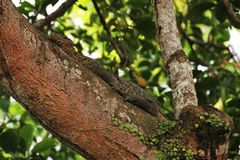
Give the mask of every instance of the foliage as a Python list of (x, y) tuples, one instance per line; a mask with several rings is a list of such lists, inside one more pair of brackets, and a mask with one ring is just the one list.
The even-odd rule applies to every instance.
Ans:
[[(230, 158), (237, 159), (238, 148), (240, 140), (240, 98), (240, 81), (239, 77), (240, 67), (237, 57), (221, 46), (228, 44), (229, 37), (229, 28), (232, 27), (221, 1), (213, 0), (175, 0), (175, 4), (177, 19), (183, 46), (193, 66), (193, 72), (196, 83), (196, 89), (200, 105), (213, 104), (233, 117), (235, 127), (230, 146)], [(171, 119), (173, 119), (171, 97), (171, 92), (158, 45), (155, 37), (156, 33), (153, 15), (153, 10), (150, 1), (142, 0), (103, 0), (98, 2), (100, 8), (113, 37), (125, 52), (131, 65), (137, 70), (144, 79), (148, 81), (148, 86), (147, 90), (157, 98), (163, 105), (162, 112)], [(43, 129), (33, 118), (14, 101), (10, 101), (10, 97), (2, 91), (0, 91), (0, 158), (13, 159), (45, 159), (48, 157), (55, 159), (83, 159), (60, 143)], [(135, 81), (133, 74), (123, 63), (112, 46), (109, 42), (105, 31), (95, 10), (91, 0), (83, 0), (77, 2), (72, 8), (55, 22), (48, 26), (44, 27), (43, 31), (46, 32), (53, 30), (63, 33), (73, 40), (78, 51), (95, 58), (103, 64), (105, 68), (120, 75), (121, 77)], [(57, 3), (57, 0), (34, 0), (34, 4), (22, 0), (17, 9), (32, 23), (34, 23), (43, 16), (48, 14), (47, 8)], [(232, 0), (237, 12), (240, 10), (240, 1)]]

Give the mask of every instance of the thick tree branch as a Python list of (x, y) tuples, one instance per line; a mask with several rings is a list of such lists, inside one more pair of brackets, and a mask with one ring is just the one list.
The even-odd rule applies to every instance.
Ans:
[(226, 9), (228, 16), (229, 20), (232, 24), (234, 27), (239, 28), (240, 28), (240, 17), (234, 12), (234, 8), (230, 1), (228, 0), (223, 0), (223, 3)]
[[(197, 117), (207, 111), (206, 115), (213, 114), (215, 115), (217, 113), (221, 120), (226, 118), (226, 120), (232, 128), (232, 119), (222, 113), (211, 107), (202, 107), (197, 105), (197, 100), (196, 93), (194, 85), (192, 71), (191, 66), (183, 50), (181, 45), (176, 22), (172, 0), (168, 1), (164, 0), (154, 0), (153, 3), (155, 9), (156, 23), (157, 28), (158, 32), (158, 36), (160, 45), (163, 52), (163, 59), (167, 70), (169, 74), (171, 85), (173, 97), (173, 101), (176, 111), (176, 117), (180, 119), (185, 127), (186, 127), (181, 133), (185, 132), (189, 133), (186, 130), (187, 126), (194, 126), (197, 128), (195, 125), (200, 123), (194, 120), (201, 119), (203, 118), (197, 118)], [(224, 138), (224, 140), (216, 140), (214, 137), (220, 133), (219, 128), (220, 130), (224, 127), (214, 128), (210, 127), (209, 129), (203, 127), (201, 131), (197, 131), (196, 129), (191, 129), (190, 134), (184, 137), (185, 139), (184, 143), (190, 148), (196, 151), (199, 158), (195, 157), (189, 159), (226, 159), (227, 156), (229, 136)], [(212, 137), (209, 135), (213, 135)]]
[[(172, 159), (177, 157), (185, 159), (191, 157), (195, 159), (226, 159), (229, 138), (232, 128), (232, 121), (227, 115), (210, 107), (184, 107), (178, 123), (171, 123), (170, 130), (168, 127), (158, 130), (164, 126), (159, 125), (159, 120), (147, 114), (140, 109), (128, 103), (107, 84), (75, 59), (71, 57), (61, 48), (59, 48), (57, 44), (50, 41), (27, 22), (27, 20), (20, 14), (9, 0), (0, 0), (0, 85), (18, 101), (23, 104), (30, 113), (41, 122), (42, 125), (63, 142), (82, 154), (89, 159), (127, 159), (132, 160), (139, 159), (156, 160), (156, 154), (167, 157), (164, 159)], [(145, 138), (145, 135), (151, 136), (154, 139), (146, 139), (151, 141), (147, 141), (151, 148), (139, 139)], [(179, 63), (183, 63), (184, 57), (177, 50), (176, 54), (180, 59)], [(161, 2), (166, 8), (170, 9), (168, 1)], [(170, 72), (172, 63), (177, 59), (173, 59), (167, 63), (170, 67)], [(173, 147), (174, 149), (174, 155), (168, 153)], [(170, 141), (175, 143), (168, 145), (163, 145)], [(209, 120), (213, 120), (214, 123), (209, 124)], [(167, 134), (161, 134), (164, 130)], [(179, 152), (175, 152), (176, 148)]]
[(137, 136), (126, 131), (120, 130), (118, 126), (113, 126), (113, 116), (118, 118), (123, 123), (134, 125), (143, 133), (147, 135), (152, 135), (155, 131), (155, 127), (159, 120), (147, 114), (140, 109), (128, 103), (120, 96), (111, 89), (111, 87), (86, 68), (67, 55), (64, 51), (55, 44), (51, 42), (31, 26), (23, 16), (17, 12), (11, 1), (7, 0), (0, 0), (0, 77), (0, 85), (19, 102), (24, 105), (31, 114), (40, 121), (42, 125), (54, 135), (55, 135), (63, 142), (85, 156), (90, 159), (116, 159), (116, 157), (120, 157), (124, 159), (155, 159), (155, 152), (142, 143)]
[(41, 28), (45, 26), (50, 24), (52, 21), (56, 20), (56, 19), (64, 14), (77, 0), (68, 0), (62, 4), (58, 9), (43, 19), (42, 19), (38, 21), (34, 24), (37, 28)]
[(158, 32), (159, 43), (162, 51), (163, 51), (163, 57), (166, 68), (169, 74), (171, 85), (173, 97), (173, 102), (176, 112), (176, 117), (178, 117), (182, 109), (187, 106), (197, 106), (197, 100), (195, 88), (193, 78), (191, 66), (182, 48), (178, 32), (176, 21), (173, 4), (172, 0), (168, 1), (162, 0), (154, 0), (153, 3), (155, 11), (156, 23), (157, 28)]

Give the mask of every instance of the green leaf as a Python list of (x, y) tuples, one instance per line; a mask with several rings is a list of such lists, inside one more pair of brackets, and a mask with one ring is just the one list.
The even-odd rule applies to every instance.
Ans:
[(18, 152), (20, 152), (24, 154), (27, 150), (28, 149), (25, 142), (23, 138), (20, 137), (18, 148)]
[(227, 17), (225, 16), (227, 15), (225, 7), (224, 7), (222, 2), (220, 2), (220, 4), (219, 2), (215, 8), (214, 13), (215, 11), (215, 16), (219, 21), (219, 22), (223, 23)]
[(17, 130), (15, 129), (10, 129), (4, 132), (0, 135), (0, 145), (3, 149), (4, 150), (7, 152), (16, 152), (17, 150), (17, 149), (19, 142), (20, 139), (17, 133)]
[(19, 10), (24, 13), (27, 13), (31, 11), (35, 10), (35, 6), (34, 6), (30, 3), (26, 1), (25, 1), (23, 2), (22, 2), (20, 7), (18, 7)]
[(150, 62), (145, 59), (143, 59), (138, 65), (138, 67), (141, 67), (150, 66)]
[(8, 110), (10, 102), (10, 97), (8, 96), (4, 96), (6, 95), (0, 97), (0, 107), (3, 111), (8, 112)]
[(35, 0), (35, 3), (38, 11), (40, 12), (44, 11), (49, 4), (55, 5), (58, 1), (59, 0)]
[(204, 12), (210, 9), (214, 6), (216, 5), (212, 2), (201, 2), (199, 3), (198, 3), (194, 5), (193, 6), (190, 10), (188, 14), (188, 17), (191, 21), (197, 23), (195, 22), (199, 22), (203, 19), (204, 15)]
[(234, 6), (235, 7), (239, 9), (240, 9), (240, 1), (238, 0), (233, 0), (231, 1)]
[(146, 50), (154, 48), (153, 43), (152, 45), (151, 41), (147, 40), (140, 40), (141, 43), (143, 48), (141, 49)]
[(147, 1), (143, 0), (129, 0), (127, 3), (127, 4), (132, 6), (136, 8), (142, 7), (146, 5)]
[(30, 3), (26, 1), (25, 1), (20, 4), (22, 5), (17, 8), (19, 12), (21, 12), (22, 13), (28, 17), (29, 17), (29, 12), (34, 11), (35, 10), (35, 6), (34, 6)]
[(9, 114), (12, 116), (21, 115), (25, 112), (26, 112), (24, 109), (19, 103), (15, 102), (11, 102), (9, 109)]
[(147, 17), (136, 18), (135, 21), (137, 30), (147, 38), (154, 38), (156, 34), (155, 29), (156, 28), (154, 23), (150, 17), (146, 16)]
[(33, 125), (29, 124), (28, 124), (24, 125), (24, 126), (20, 128), (19, 133), (19, 135), (22, 139), (23, 137), (23, 139), (25, 143), (27, 148), (29, 148), (31, 144), (33, 139), (33, 135), (34, 129)]
[(90, 24), (97, 23), (95, 22), (99, 19), (98, 18), (97, 14), (94, 13), (90, 15)]
[(0, 133), (2, 133), (2, 131), (6, 128), (6, 124), (4, 123), (0, 123)]
[(25, 8), (34, 9), (34, 6), (30, 3), (26, 1), (23, 1), (21, 4), (21, 6)]
[(219, 84), (219, 79), (216, 77), (207, 77), (202, 79), (196, 83), (196, 88), (199, 90), (206, 90), (211, 89), (215, 87)]
[(201, 29), (200, 28), (195, 26), (194, 24), (192, 27), (193, 28), (191, 28), (193, 33), (192, 34), (196, 39), (201, 40), (202, 40), (203, 35)]
[(48, 150), (49, 149), (54, 148), (57, 144), (56, 140), (55, 140), (51, 138), (46, 138), (48, 139), (45, 139), (42, 141), (36, 144), (33, 149), (32, 152), (37, 153), (44, 152)]
[(231, 100), (227, 102), (227, 106), (230, 107), (240, 107), (240, 98), (235, 98), (231, 99)]
[(230, 37), (230, 35), (227, 27), (222, 25), (219, 25), (215, 27), (211, 30), (210, 35), (213, 37), (212, 42), (215, 43), (223, 44), (223, 42), (228, 41)]

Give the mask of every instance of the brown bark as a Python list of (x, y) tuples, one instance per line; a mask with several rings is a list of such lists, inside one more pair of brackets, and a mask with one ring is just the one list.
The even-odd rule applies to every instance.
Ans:
[[(50, 42), (47, 38), (30, 25), (23, 16), (18, 13), (12, 3), (8, 0), (0, 0), (0, 85), (28, 110), (44, 127), (66, 144), (89, 159), (105, 159), (109, 160), (124, 159), (130, 160), (135, 159), (157, 159), (156, 155), (164, 152), (160, 149), (165, 147), (163, 144), (169, 139), (180, 138), (181, 145), (190, 149), (196, 153), (195, 158), (210, 159), (213, 157), (217, 159), (225, 159), (228, 146), (229, 135), (232, 127), (232, 120), (226, 115), (213, 109), (208, 109), (200, 107), (185, 107), (181, 114), (178, 126), (164, 135), (157, 133), (156, 126), (160, 121), (127, 102), (120, 96), (111, 89), (108, 85), (89, 70), (64, 53), (64, 51), (55, 44)], [(157, 135), (159, 142), (155, 146), (149, 147), (140, 141), (138, 136), (116, 126), (113, 120), (115, 117), (124, 124), (133, 126), (146, 136), (151, 135)], [(203, 118), (211, 120), (222, 119), (221, 123), (214, 124), (213, 126), (203, 121), (201, 117), (203, 112), (210, 115)], [(174, 54), (180, 58), (179, 63), (186, 60), (182, 53), (177, 52)], [(170, 58), (169, 64), (177, 60), (174, 58)], [(182, 157), (182, 147), (177, 156)], [(213, 140), (208, 139), (218, 136), (220, 138)], [(197, 124), (200, 124), (199, 128), (193, 127)], [(223, 130), (221, 126), (225, 126), (227, 128)]]
[(229, 138), (231, 131), (233, 128), (233, 122), (231, 118), (226, 114), (212, 107), (213, 106), (195, 107), (188, 106), (183, 109), (181, 113), (180, 118), (183, 122), (182, 129), (188, 132), (185, 136), (185, 144), (188, 148), (192, 148), (199, 156), (195, 159), (213, 160), (211, 159), (218, 160), (227, 160), (227, 157), (229, 145)]
[[(177, 27), (173, 4), (172, 0), (168, 1), (162, 0), (153, 0), (153, 5), (155, 10), (156, 22), (160, 47), (163, 53), (163, 59), (168, 72), (172, 90), (173, 102), (176, 112), (176, 118), (180, 118), (179, 122), (183, 122), (180, 127), (176, 127), (173, 131), (174, 135), (170, 137), (177, 143), (182, 143), (197, 154), (193, 159), (202, 159), (211, 160), (209, 159), (223, 160), (227, 159), (228, 146), (229, 136), (233, 127), (233, 122), (229, 116), (211, 107), (202, 107), (198, 105), (191, 66), (182, 48)], [(169, 145), (165, 140), (167, 136), (162, 137), (162, 143)], [(174, 144), (171, 144), (172, 148), (178, 147)], [(178, 140), (184, 138), (184, 140)], [(177, 156), (181, 158), (181, 155)]]
[[(138, 159), (142, 157), (146, 159), (154, 159), (155, 155), (154, 151), (149, 149), (135, 136), (125, 131), (121, 131), (118, 127), (114, 127), (111, 120), (113, 115), (121, 117), (123, 120), (130, 121), (142, 130), (143, 133), (150, 134), (153, 130), (158, 120), (125, 101), (116, 93), (102, 80), (88, 70), (63, 53), (63, 51), (54, 44), (49, 42), (46, 38), (27, 22), (25, 18), (17, 12), (11, 1), (7, 0), (1, 0), (0, 5), (0, 84), (19, 102), (23, 104), (30, 113), (40, 121), (43, 126), (65, 143), (86, 157), (92, 159)], [(152, 122), (147, 125), (146, 122)]]

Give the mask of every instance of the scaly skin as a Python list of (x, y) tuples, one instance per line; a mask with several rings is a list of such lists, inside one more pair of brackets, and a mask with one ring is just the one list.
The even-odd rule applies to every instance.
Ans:
[(57, 33), (51, 33), (51, 35), (47, 38), (51, 41), (58, 45), (65, 53), (74, 58), (78, 60), (78, 62), (90, 70), (95, 74), (106, 82), (116, 91), (127, 101), (136, 106), (140, 108), (153, 116), (160, 117), (158, 118), (164, 119), (164, 118), (161, 113), (160, 115), (159, 108), (159, 103), (155, 100), (149, 95), (140, 87), (136, 84), (132, 82), (123, 80), (116, 76), (112, 73), (105, 71), (101, 64), (90, 58), (76, 52), (73, 42), (65, 36)]

